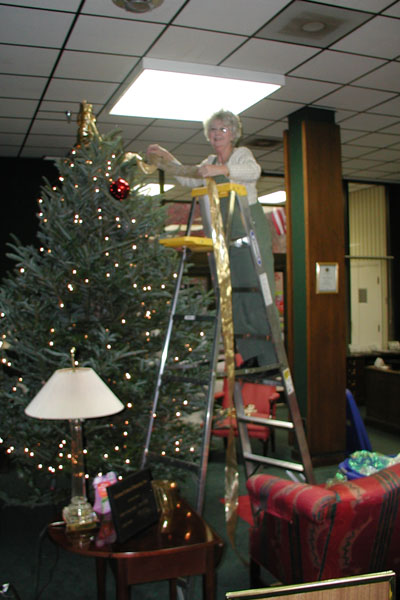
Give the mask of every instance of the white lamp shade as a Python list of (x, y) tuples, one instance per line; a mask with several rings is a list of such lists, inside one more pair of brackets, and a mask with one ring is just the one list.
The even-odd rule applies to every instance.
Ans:
[(123, 410), (124, 406), (116, 396), (92, 368), (66, 368), (55, 371), (51, 377), (25, 409), (25, 413), (31, 417), (43, 419), (79, 419), (98, 418), (114, 414)]

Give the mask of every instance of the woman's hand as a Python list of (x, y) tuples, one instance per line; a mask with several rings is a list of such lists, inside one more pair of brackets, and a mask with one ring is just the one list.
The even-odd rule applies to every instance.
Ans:
[(151, 162), (151, 156), (154, 155), (163, 159), (169, 162), (173, 161), (175, 160), (172, 154), (167, 150), (161, 146), (157, 144), (150, 144), (147, 149), (146, 153), (148, 157), (150, 162)]
[(219, 175), (223, 175), (229, 178), (229, 170), (227, 165), (206, 164), (202, 164), (198, 169), (198, 175), (204, 178), (213, 177)]

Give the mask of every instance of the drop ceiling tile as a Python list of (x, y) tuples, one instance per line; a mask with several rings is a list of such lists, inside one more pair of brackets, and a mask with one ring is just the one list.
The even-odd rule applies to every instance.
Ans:
[[(400, 161), (400, 149), (392, 148), (379, 148), (381, 149), (376, 149), (371, 153), (376, 160), (385, 161)], [(400, 169), (399, 164), (398, 167)]]
[(245, 38), (241, 36), (200, 30), (196, 30), (188, 28), (171, 26), (166, 30), (149, 51), (146, 56), (153, 58), (159, 58), (173, 60), (183, 60), (187, 62), (202, 63), (216, 65), (239, 46)]
[(340, 124), (341, 122), (351, 116), (357, 115), (357, 111), (343, 110), (335, 110), (335, 122)]
[[(352, 85), (396, 92), (400, 92), (400, 62), (390, 62), (365, 76), (358, 79)], [(399, 36), (400, 34), (400, 21), (399, 23)]]
[(70, 101), (81, 102), (85, 99), (91, 104), (94, 97), (97, 102), (106, 102), (115, 91), (117, 87), (116, 84), (107, 83), (92, 81), (79, 80), (61, 79), (52, 79), (45, 96), (45, 101), (53, 101), (57, 100), (65, 102)]
[(21, 145), (24, 139), (25, 135), (22, 133), (12, 133), (0, 132), (0, 145), (12, 145), (10, 146), (17, 145)]
[(248, 117), (263, 118), (273, 120), (279, 120), (284, 118), (303, 107), (305, 105), (299, 103), (279, 101), (267, 98), (257, 103), (242, 113), (242, 115)]
[(372, 181), (376, 180), (378, 182), (384, 180), (389, 180), (393, 178), (394, 177), (390, 174), (385, 174), (378, 170), (366, 169), (368, 170), (361, 171), (357, 171), (357, 179), (368, 181)]
[(280, 121), (266, 127), (256, 134), (262, 137), (266, 137), (277, 138), (282, 140), (284, 131), (288, 129), (288, 125), (286, 121)]
[(47, 48), (40, 48), (14, 45), (0, 44), (0, 72), (4, 74), (9, 73), (9, 74), (22, 75), (49, 76), (59, 54), (58, 50)]
[(124, 125), (120, 127), (116, 127), (110, 123), (97, 123), (98, 131), (99, 129), (100, 134), (105, 134), (109, 132), (114, 131), (118, 128), (121, 132), (121, 136), (124, 142), (126, 142), (139, 136), (144, 130), (145, 126), (133, 125), (128, 125), (124, 124)]
[(19, 153), (20, 146), (16, 146), (0, 145), (0, 156), (3, 157), (9, 157), (7, 158), (17, 157)]
[(302, 102), (308, 104), (313, 102), (335, 90), (338, 89), (339, 85), (320, 81), (315, 81), (308, 79), (286, 76), (284, 85), (273, 94), (273, 98), (277, 100), (281, 100)]
[(154, 119), (149, 118), (131, 117), (126, 117), (118, 115), (110, 115), (105, 110), (101, 112), (94, 111), (97, 117), (97, 124), (100, 125), (104, 123), (109, 123), (116, 127), (122, 128), (126, 125), (131, 125), (146, 126), (153, 123)]
[(399, 20), (393, 18), (380, 16), (376, 16), (372, 20), (358, 28), (355, 32), (351, 33), (332, 46), (332, 49), (383, 58), (392, 59), (400, 54)]
[(32, 46), (60, 48), (63, 43), (72, 23), (73, 17), (71, 13), (63, 12), (47, 11), (1, 5), (0, 8), (0, 39), (2, 43), (21, 44)]
[(360, 131), (347, 129), (343, 126), (341, 126), (340, 133), (340, 135), (342, 143), (346, 143), (351, 142), (355, 143), (357, 142), (353, 142), (362, 136), (364, 134)]
[(48, 148), (47, 145), (37, 146), (33, 146), (25, 145), (20, 154), (20, 158), (43, 158), (47, 156), (52, 156), (56, 158), (61, 158), (67, 155), (71, 149), (71, 147), (57, 148)]
[(334, 4), (338, 6), (342, 6), (345, 8), (372, 12), (377, 13), (384, 9), (385, 7), (390, 5), (393, 0), (333, 0), (318, 0), (319, 3), (330, 4)]
[(82, 14), (95, 15), (99, 15), (128, 20), (149, 21), (163, 23), (169, 23), (174, 16), (179, 10), (186, 0), (168, 0), (154, 10), (143, 13), (135, 13), (121, 8), (116, 5), (110, 0), (86, 0), (82, 10)]
[(186, 143), (183, 150), (183, 148), (179, 149), (178, 145), (176, 154), (179, 159), (179, 154), (183, 152), (187, 154), (188, 157), (190, 157), (190, 161), (186, 161), (190, 164), (194, 164), (193, 157), (200, 157), (200, 160), (202, 160), (211, 153), (211, 149), (209, 144), (205, 143), (201, 145), (196, 143)]
[(23, 98), (39, 100), (44, 90), (47, 83), (47, 78), (41, 77), (37, 77), (5, 75), (0, 75), (0, 88), (2, 96), (10, 98)]
[[(256, 33), (257, 37), (325, 48), (370, 18), (367, 13), (353, 10), (350, 11), (336, 6), (323, 6), (300, 0), (296, 0), (291, 3), (264, 27)], [(321, 29), (314, 31), (306, 31), (307, 25), (316, 23), (322, 25)]]
[(347, 86), (343, 88), (335, 91), (319, 101), (321, 106), (351, 109), (356, 106), (358, 110), (366, 110), (393, 97), (393, 94), (386, 92), (367, 89), (363, 89), (351, 86)]
[(385, 10), (383, 14), (389, 16), (396, 17), (400, 17), (400, 2), (396, 2), (394, 5), (389, 8)]
[(71, 123), (67, 121), (64, 115), (60, 114), (58, 118), (53, 117), (53, 120), (44, 119), (40, 119), (36, 118), (32, 126), (30, 133), (35, 134), (46, 135), (76, 135), (78, 130), (78, 125), (76, 121), (71, 119)]
[(348, 144), (342, 144), (341, 149), (341, 154), (342, 158), (358, 158), (361, 156), (365, 155), (369, 152), (368, 151), (365, 147)]
[(177, 128), (175, 127), (186, 129), (196, 129), (194, 130), (202, 129), (202, 124), (199, 123), (199, 121), (181, 121), (173, 119), (154, 119), (154, 125), (164, 127), (168, 127)]
[(8, 118), (0, 118), (0, 132), (5, 133), (7, 132), (24, 133), (26, 132), (30, 125), (31, 121), (30, 119), (16, 118), (12, 119)]
[(388, 134), (376, 133), (371, 133), (357, 139), (357, 145), (371, 147), (384, 148), (387, 146), (389, 146), (397, 141), (397, 137)]
[(33, 100), (13, 99), (4, 98), (0, 98), (0, 117), (15, 117), (32, 118), (37, 107), (38, 102)]
[(229, 0), (229, 11), (225, 2), (215, 2), (215, 0), (203, 0), (200, 2), (189, 2), (175, 20), (174, 24), (225, 32), (236, 33), (244, 35), (251, 35), (262, 25), (273, 17), (289, 3), (289, 0), (270, 0), (266, 3), (265, 0), (252, 0), (250, 11), (247, 4), (241, 0)]
[(265, 158), (268, 162), (274, 162), (282, 164), (282, 163), (284, 156), (283, 149), (281, 150), (276, 150), (266, 153)]
[(400, 122), (397, 122), (397, 123), (381, 130), (382, 133), (386, 133), (400, 136)]
[(273, 73), (284, 74), (296, 67), (309, 58), (319, 52), (319, 49), (273, 41), (257, 39), (252, 39), (248, 41), (229, 57), (223, 64), (224, 66), (269, 72)]
[(67, 12), (71, 12), (75, 13), (79, 6), (81, 0), (68, 0), (68, 3), (63, 0), (7, 0), (7, 4), (16, 5), (24, 7), (29, 7), (39, 9), (45, 9), (57, 11)]
[(54, 76), (60, 78), (83, 79), (118, 83), (124, 80), (125, 78), (137, 63), (138, 57), (119, 56), (114, 54), (99, 54), (88, 52), (64, 51), (58, 64)]
[(379, 59), (328, 50), (322, 52), (291, 72), (291, 75), (308, 78), (341, 83), (347, 83), (369, 71), (385, 63), (384, 59)]
[(344, 166), (342, 166), (342, 176), (348, 179), (352, 179), (351, 178), (354, 173), (358, 173), (353, 169), (355, 168), (347, 168)]
[(76, 141), (76, 135), (66, 136), (54, 135), (50, 135), (30, 134), (27, 141), (27, 145), (32, 147), (47, 146), (50, 148), (67, 148), (71, 149), (75, 145)]
[(365, 131), (376, 131), (395, 123), (399, 120), (398, 117), (390, 117), (383, 115), (379, 115), (368, 113), (360, 113), (360, 114), (349, 118), (341, 122), (341, 127), (352, 128), (350, 129)]
[(257, 159), (257, 160), (264, 171), (268, 173), (274, 172), (278, 172), (279, 173), (283, 172), (283, 164), (282, 160), (278, 161), (272, 161), (266, 157), (264, 157)]
[(129, 20), (111, 19), (100, 17), (81, 15), (78, 20), (72, 32), (67, 44), (66, 49), (108, 53), (113, 54), (124, 54), (128, 56), (142, 55), (154, 41), (163, 29), (163, 25)]
[(398, 174), (400, 166), (399, 162), (388, 162), (380, 165), (376, 167), (378, 170), (381, 170), (388, 173), (394, 173)]
[(384, 114), (391, 116), (400, 116), (400, 97), (398, 96), (377, 106), (374, 106), (371, 112), (375, 113)]
[(358, 170), (362, 170), (372, 168), (370, 169), (376, 168), (379, 166), (380, 162), (375, 160), (363, 158), (362, 159), (358, 158), (359, 159), (351, 159), (349, 160), (345, 159), (343, 163), (347, 168), (353, 168)]
[(243, 135), (250, 135), (255, 133), (259, 131), (269, 125), (273, 124), (272, 120), (247, 117), (241, 117), (242, 127), (243, 131)]
[(193, 129), (191, 131), (183, 129), (172, 128), (152, 126), (147, 128), (140, 136), (140, 141), (146, 141), (148, 146), (149, 143), (164, 143), (168, 142), (172, 144), (180, 143), (186, 141), (188, 137), (192, 137), (198, 130)]

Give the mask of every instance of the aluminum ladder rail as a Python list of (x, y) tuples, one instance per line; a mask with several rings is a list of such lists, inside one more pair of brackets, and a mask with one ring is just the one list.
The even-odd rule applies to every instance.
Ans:
[[(272, 341), (277, 359), (274, 363), (250, 369), (235, 369), (234, 403), (236, 414), (238, 433), (245, 470), (246, 478), (250, 477), (260, 465), (278, 467), (287, 471), (299, 473), (310, 483), (315, 482), (310, 454), (301, 416), (284, 346), (277, 312), (275, 308), (267, 275), (266, 269), (263, 262), (255, 232), (255, 228), (248, 201), (246, 188), (242, 185), (229, 183), (216, 185), (219, 197), (230, 194), (230, 203), (227, 230), (227, 245), (231, 244), (230, 235), (230, 223), (236, 198), (256, 274), (259, 284), (265, 310), (265, 315), (270, 328)], [(244, 378), (249, 381), (282, 387), (284, 400), (288, 410), (289, 416), (288, 420), (264, 419), (245, 414), (239, 379)], [(249, 423), (291, 431), (295, 436), (299, 457), (298, 461), (285, 460), (253, 453), (247, 428)], [(193, 189), (192, 196), (204, 196), (207, 192), (207, 187)], [(210, 223), (204, 223), (206, 235), (210, 235)]]
[[(214, 397), (221, 330), (221, 320), (219, 306), (219, 291), (216, 286), (215, 265), (212, 252), (208, 255), (210, 272), (214, 289), (216, 309), (215, 317), (189, 314), (184, 315), (176, 313), (185, 267), (190, 247), (183, 245), (177, 274), (175, 287), (157, 375), (148, 428), (142, 457), (141, 468), (145, 467), (152, 457), (151, 448), (151, 439), (163, 380), (167, 375), (167, 360), (169, 355), (171, 338), (175, 322), (182, 319), (191, 322), (198, 320), (214, 320), (212, 347), (210, 354), (209, 374), (206, 381), (198, 382), (206, 389), (205, 398), (205, 409), (201, 443), (200, 459), (198, 464), (185, 461), (176, 458), (166, 457), (165, 461), (187, 470), (194, 472), (197, 477), (197, 484), (195, 510), (201, 515), (203, 511), (210, 444), (214, 404)], [(196, 206), (201, 200), (197, 197), (193, 197), (186, 228), (185, 237), (190, 236)], [(158, 455), (156, 460), (163, 460)]]

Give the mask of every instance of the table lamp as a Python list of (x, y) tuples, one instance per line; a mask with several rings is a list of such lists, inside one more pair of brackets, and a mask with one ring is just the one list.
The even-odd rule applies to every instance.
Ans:
[(26, 408), (25, 412), (28, 416), (41, 419), (69, 419), (71, 434), (72, 491), (70, 504), (63, 509), (63, 517), (68, 531), (78, 531), (93, 528), (96, 523), (96, 516), (91, 505), (87, 500), (82, 437), (82, 423), (84, 419), (104, 417), (119, 412), (125, 407), (92, 368), (72, 368), (57, 369)]

